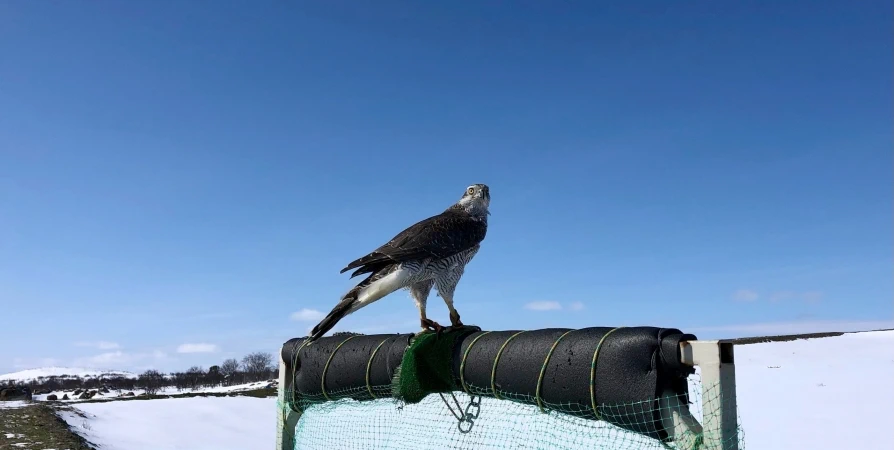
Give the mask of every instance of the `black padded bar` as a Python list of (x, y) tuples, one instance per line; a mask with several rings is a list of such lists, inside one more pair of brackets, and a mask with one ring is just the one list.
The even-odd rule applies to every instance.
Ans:
[[(679, 344), (680, 340), (694, 340), (696, 336), (684, 334), (678, 330), (649, 327), (612, 328), (595, 327), (574, 330), (562, 329), (547, 329), (530, 331), (477, 332), (466, 337), (454, 351), (453, 370), (459, 385), (461, 360), (468, 350), (462, 377), (471, 392), (492, 396), (492, 379), (498, 395), (536, 405), (537, 385), (541, 382), (539, 396), (541, 404), (566, 413), (589, 419), (602, 419), (627, 429), (659, 439), (665, 438), (657, 408), (657, 399), (667, 388), (680, 395), (687, 395), (686, 377), (693, 369), (680, 363)], [(551, 347), (563, 335), (550, 356), (541, 380), (540, 375)], [(595, 372), (592, 372), (593, 358), (599, 345)], [(494, 361), (502, 346), (502, 352), (494, 373)], [(593, 376), (594, 400), (590, 392), (591, 372)], [(513, 335), (512, 341), (503, 345)]]
[[(697, 339), (676, 329), (652, 327), (594, 327), (581, 329), (547, 329), (524, 331), (473, 332), (457, 338), (452, 355), (452, 374), (459, 390), (468, 389), (471, 393), (520, 401), (589, 419), (601, 419), (637, 433), (664, 440), (668, 435), (661, 425), (658, 397), (667, 391), (686, 396), (688, 392), (686, 378), (694, 369), (681, 363), (679, 342)], [(303, 338), (290, 340), (284, 347), (282, 356), (291, 370), (296, 350), (300, 348), (295, 375), (296, 397), (319, 398), (323, 395), (322, 376), (327, 363), (325, 389), (333, 400), (338, 392), (356, 392), (351, 397), (359, 400), (368, 399), (366, 386), (388, 386), (408, 346), (410, 334), (324, 337), (302, 348)], [(592, 369), (597, 346), (598, 350), (595, 373)], [(370, 355), (381, 345), (370, 364)], [(494, 362), (499, 352), (499, 359), (494, 373)], [(369, 367), (369, 385), (365, 378)], [(591, 396), (591, 374), (594, 390)]]
[[(344, 397), (343, 392), (358, 392), (350, 398), (364, 399), (368, 398), (366, 374), (369, 367), (369, 386), (390, 386), (395, 371), (400, 364), (412, 334), (390, 334), (386, 335), (364, 335), (324, 337), (309, 345), (302, 346), (304, 339), (291, 340), (287, 343), (294, 343), (283, 348), (283, 359), (289, 366), (290, 370), (294, 370), (295, 351), (300, 349), (293, 385), (296, 395), (314, 397), (323, 395), (323, 371), (326, 370), (325, 387), (327, 394), (336, 397)], [(330, 358), (338, 346), (338, 351)], [(374, 351), (375, 355), (369, 363)]]

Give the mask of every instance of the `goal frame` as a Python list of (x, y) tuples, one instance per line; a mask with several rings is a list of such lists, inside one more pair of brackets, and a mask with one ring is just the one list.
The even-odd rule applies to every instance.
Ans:
[[(702, 410), (719, 412), (703, 418), (703, 423), (698, 422), (689, 412), (688, 406), (681, 403), (677, 395), (669, 392), (661, 396), (659, 400), (662, 422), (665, 428), (670, 431), (677, 448), (691, 450), (723, 450), (724, 442), (737, 442), (738, 436), (734, 344), (728, 340), (696, 340), (679, 342), (682, 364), (700, 368), (702, 387)], [(291, 391), (294, 380), (294, 373), (283, 358), (281, 348), (279, 355), (278, 411), (277, 416), (276, 450), (295, 450), (295, 432), (301, 413), (292, 409), (286, 394)], [(718, 433), (701, 434), (704, 428), (720, 431)]]

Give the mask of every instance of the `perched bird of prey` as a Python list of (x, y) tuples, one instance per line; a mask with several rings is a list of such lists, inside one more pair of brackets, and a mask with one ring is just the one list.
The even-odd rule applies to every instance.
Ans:
[(443, 327), (426, 317), (426, 303), (432, 287), (436, 286), (438, 293), (444, 300), (450, 312), (451, 328), (463, 325), (453, 303), (454, 292), (466, 266), (477, 253), (486, 234), (490, 200), (489, 186), (482, 184), (475, 184), (468, 187), (460, 199), (441, 213), (418, 222), (399, 233), (388, 242), (366, 255), (348, 264), (340, 273), (355, 269), (350, 278), (369, 273), (366, 278), (349, 291), (323, 320), (313, 328), (309, 342), (317, 339), (328, 331), (342, 318), (400, 289), (408, 289), (419, 309), (422, 329), (440, 332)]

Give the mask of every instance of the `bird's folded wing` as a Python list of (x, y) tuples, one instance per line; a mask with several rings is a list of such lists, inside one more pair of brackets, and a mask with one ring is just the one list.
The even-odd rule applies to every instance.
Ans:
[(340, 272), (360, 267), (355, 275), (367, 272), (366, 267), (416, 260), (430, 257), (439, 259), (448, 257), (473, 247), (481, 242), (485, 236), (488, 225), (465, 214), (448, 211), (421, 221), (404, 230), (388, 242), (367, 255), (352, 262)]

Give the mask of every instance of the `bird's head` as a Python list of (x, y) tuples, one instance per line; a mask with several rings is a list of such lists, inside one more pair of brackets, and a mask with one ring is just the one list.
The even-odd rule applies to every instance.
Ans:
[(474, 184), (467, 187), (463, 195), (456, 205), (472, 215), (486, 216), (490, 214), (489, 210), (490, 198), (489, 187), (484, 184)]

